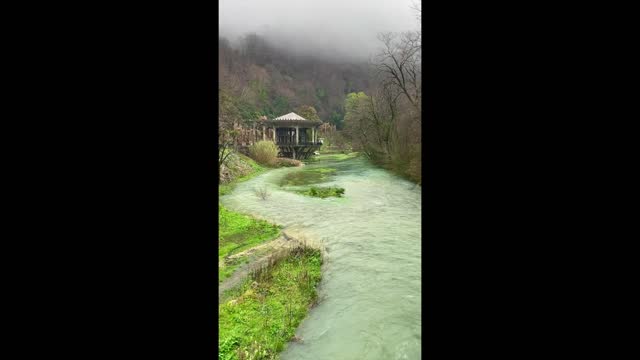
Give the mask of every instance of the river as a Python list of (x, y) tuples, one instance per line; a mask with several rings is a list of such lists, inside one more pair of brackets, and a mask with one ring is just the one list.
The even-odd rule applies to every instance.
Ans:
[[(369, 163), (365, 158), (358, 157), (344, 161), (321, 160), (301, 168), (282, 168), (271, 171), (238, 185), (232, 193), (221, 198), (221, 202), (230, 209), (251, 214), (282, 225), (289, 231), (302, 236), (313, 242), (321, 242), (326, 249), (322, 281), (319, 287), (320, 303), (310, 311), (295, 333), (304, 341), (289, 344), (280, 357), (285, 360), (372, 359), (421, 359), (421, 188)], [(318, 186), (338, 186), (345, 189), (345, 197), (323, 199), (304, 196), (285, 190), (279, 186), (281, 179), (290, 172), (302, 171), (314, 167), (328, 167), (337, 169), (333, 177)], [(271, 194), (266, 201), (256, 196), (253, 189), (266, 186)]]

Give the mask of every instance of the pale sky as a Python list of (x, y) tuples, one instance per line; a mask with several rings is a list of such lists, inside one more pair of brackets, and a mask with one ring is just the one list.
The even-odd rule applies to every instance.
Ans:
[(416, 0), (219, 0), (219, 24), (220, 34), (232, 41), (247, 33), (254, 32), (296, 52), (326, 57), (352, 57), (364, 59), (376, 51), (380, 44), (376, 37), (379, 32), (417, 30), (420, 25), (414, 12), (410, 7)]

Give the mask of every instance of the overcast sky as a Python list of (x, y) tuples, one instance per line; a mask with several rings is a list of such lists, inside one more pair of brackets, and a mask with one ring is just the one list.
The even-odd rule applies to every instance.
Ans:
[(232, 41), (249, 32), (254, 32), (291, 49), (295, 52), (310, 53), (314, 55), (365, 58), (376, 51), (379, 43), (376, 37), (379, 32), (418, 30), (419, 26), (415, 13), (410, 7), (416, 0), (219, 0), (219, 22), (220, 34)]

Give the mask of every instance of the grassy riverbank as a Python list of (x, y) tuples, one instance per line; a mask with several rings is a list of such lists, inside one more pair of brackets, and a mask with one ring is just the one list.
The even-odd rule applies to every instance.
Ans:
[(229, 255), (237, 253), (273, 239), (279, 235), (280, 231), (280, 227), (265, 221), (256, 219), (250, 216), (230, 211), (220, 204), (219, 213), (219, 240), (218, 244), (219, 266), (219, 281), (221, 282), (231, 275), (241, 263), (240, 261), (230, 261), (226, 259)]
[[(235, 153), (235, 162), (228, 165), (231, 173), (238, 176), (233, 178), (233, 180), (227, 183), (219, 185), (219, 196), (227, 195), (233, 190), (238, 183), (248, 180), (266, 171), (267, 169), (257, 163), (252, 159), (242, 154)], [(241, 166), (245, 171), (238, 171)]]
[[(243, 259), (229, 260), (228, 256), (276, 238), (280, 232), (280, 227), (263, 220), (259, 220), (247, 215), (228, 210), (221, 204), (219, 204), (219, 217), (218, 221), (219, 227), (218, 249), (219, 261), (219, 282), (223, 281), (227, 278), (243, 263)], [(248, 157), (241, 154), (237, 154), (236, 163), (232, 163), (229, 168), (232, 173), (237, 173), (240, 166), (246, 169), (239, 177), (234, 178), (231, 182), (219, 185), (219, 197), (228, 194), (241, 182), (246, 181), (262, 173), (267, 170)]]
[(274, 359), (285, 347), (287, 342), (294, 339), (295, 330), (306, 314), (308, 310), (317, 300), (316, 286), (320, 281), (322, 260), (320, 251), (307, 248), (297, 248), (274, 263), (252, 275), (239, 287), (228, 294), (225, 303), (219, 305), (219, 359)]
[[(225, 292), (221, 297), (219, 308), (219, 359), (274, 359), (294, 337), (296, 328), (317, 300), (316, 286), (320, 282), (322, 258), (320, 251), (303, 246), (269, 254), (270, 258), (265, 265), (252, 273), (237, 286)], [(220, 282), (228, 278), (242, 265), (247, 261), (253, 261), (246, 257), (228, 257), (276, 238), (282, 230), (278, 226), (251, 216), (231, 211), (219, 203), (219, 276)], [(219, 186), (219, 196), (229, 194), (239, 182), (248, 180), (268, 170), (245, 156), (238, 156), (235, 160), (238, 168), (229, 167), (229, 172), (235, 175), (230, 182)], [(295, 162), (279, 161), (277, 166), (287, 166)]]

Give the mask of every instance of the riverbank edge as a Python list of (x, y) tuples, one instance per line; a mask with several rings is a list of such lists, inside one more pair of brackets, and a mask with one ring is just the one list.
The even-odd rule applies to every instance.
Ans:
[[(343, 155), (350, 156), (346, 159), (362, 156), (368, 160), (374, 165), (382, 169), (386, 170), (404, 180), (406, 180), (420, 187), (422, 186), (421, 179), (416, 179), (407, 173), (397, 169), (381, 161), (377, 161), (367, 156), (365, 153), (357, 151), (344, 151), (329, 147), (325, 149), (321, 152), (321, 156), (339, 155)], [(356, 157), (352, 155), (357, 154)]]
[[(223, 227), (222, 217), (223, 210), (229, 216), (235, 219), (243, 219), (248, 222), (243, 235), (243, 231), (238, 231), (233, 234), (235, 237), (251, 236), (257, 240), (251, 242), (252, 247), (258, 246), (263, 243), (271, 241), (277, 238), (281, 235), (281, 231), (275, 232), (270, 228), (263, 226), (267, 221), (255, 217), (250, 214), (245, 214), (227, 209), (220, 203), (218, 205), (218, 222), (219, 230), (218, 247), (219, 251), (218, 260), (219, 265), (218, 270), (218, 274), (219, 282), (234, 275), (233, 274), (243, 264), (230, 265), (224, 273), (220, 270), (224, 268), (224, 260), (221, 256), (220, 251), (221, 233), (228, 231)], [(245, 155), (240, 153), (234, 153), (240, 163), (251, 170), (247, 173), (241, 176), (237, 177), (226, 183), (220, 183), (218, 186), (218, 194), (219, 198), (232, 192), (239, 183), (247, 181), (270, 170), (269, 168), (259, 165), (256, 161)], [(232, 173), (238, 173), (237, 169), (233, 168), (233, 163), (227, 164)], [(248, 233), (253, 231), (253, 235)]]
[[(246, 257), (247, 261), (241, 264), (232, 275), (228, 277), (222, 282), (218, 284), (219, 290), (219, 305), (228, 300), (228, 293), (249, 278), (251, 274), (274, 259), (282, 256), (281, 250), (289, 250), (295, 248), (309, 248), (319, 250), (324, 258), (325, 250), (322, 246), (310, 244), (296, 236), (293, 236), (283, 229), (277, 237), (272, 240), (247, 249), (240, 253), (232, 255), (232, 257)], [(259, 253), (255, 256), (252, 256), (254, 251)]]
[(307, 247), (296, 247), (277, 255), (255, 270), (237, 287), (227, 292), (224, 302), (219, 303), (219, 355), (225, 359), (260, 358), (275, 358), (288, 347), (291, 341), (298, 342), (304, 341), (296, 336), (296, 331), (303, 320), (307, 317), (309, 310), (318, 303), (318, 286), (322, 278), (322, 270), (323, 256), (320, 250)]
[[(317, 288), (322, 276), (322, 264), (324, 256), (324, 249), (320, 246), (311, 246), (304, 241), (289, 235), (281, 229), (278, 234), (271, 239), (260, 242), (243, 251), (249, 251), (256, 248), (277, 242), (279, 240), (285, 241), (289, 244), (288, 249), (273, 249), (257, 259), (240, 265), (221, 285), (219, 282), (219, 314), (223, 314), (223, 306), (235, 305), (247, 295), (246, 289), (251, 296), (252, 288), (257, 282), (253, 281), (256, 273), (264, 273), (269, 274), (277, 263), (294, 261), (296, 255), (292, 257), (290, 251), (318, 251), (311, 256), (319, 256), (319, 263), (303, 262), (296, 272), (292, 270), (291, 275), (306, 274), (307, 285), (303, 282), (298, 282), (285, 292), (270, 291), (267, 296), (272, 299), (289, 299), (292, 294), (297, 292), (302, 293), (304, 287), (306, 296), (303, 301), (299, 302), (294, 315), (290, 307), (287, 325), (282, 330), (277, 336), (266, 332), (261, 339), (268, 345), (276, 344), (271, 354), (276, 356), (285, 349), (290, 341), (301, 341), (295, 335), (295, 331), (308, 313), (309, 309), (317, 304), (318, 292)], [(219, 186), (219, 197), (228, 194), (241, 182), (246, 181), (271, 169), (256, 164), (250, 157), (242, 156), (243, 160), (249, 162), (254, 171)], [(238, 348), (237, 351), (243, 352), (243, 356), (253, 354), (260, 354), (271, 347), (262, 345), (254, 341), (250, 346), (243, 349)], [(222, 339), (222, 331), (220, 334), (219, 351), (226, 349), (229, 344), (229, 339)], [(318, 272), (312, 287), (308, 288), (309, 272)], [(239, 215), (250, 217), (257, 221), (266, 221), (250, 214), (244, 214), (233, 212)], [(271, 301), (269, 307), (282, 307)], [(275, 312), (275, 308), (270, 310), (263, 306), (263, 310)], [(230, 298), (234, 293), (239, 296), (235, 299)], [(291, 302), (283, 300), (285, 302), (291, 307)], [(242, 322), (237, 325), (242, 328)], [(234, 281), (229, 285), (228, 281)]]

